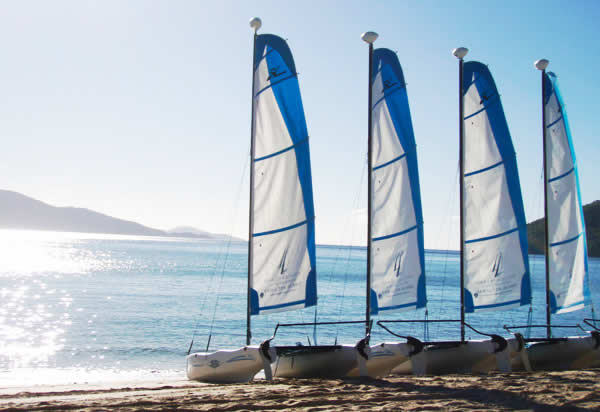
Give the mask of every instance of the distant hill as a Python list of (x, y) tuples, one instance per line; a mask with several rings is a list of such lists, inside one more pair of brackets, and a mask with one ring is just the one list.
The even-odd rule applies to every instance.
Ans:
[(153, 236), (186, 237), (209, 239), (227, 239), (226, 235), (215, 234), (188, 227), (177, 228), (171, 231), (165, 231), (148, 227), (135, 222), (119, 219), (84, 208), (68, 207), (56, 207), (13, 191), (0, 190), (0, 229), (16, 229), (56, 231), (130, 235)]
[[(230, 236), (223, 234), (217, 234), (204, 231), (193, 227), (187, 226), (181, 226), (168, 230), (167, 232), (170, 236), (185, 237), (192, 237), (209, 239), (218, 240), (228, 240)], [(232, 240), (244, 240), (232, 236)]]
[[(586, 237), (589, 257), (600, 257), (600, 199), (588, 204), (583, 206), (584, 217), (586, 228)], [(527, 227), (529, 251), (530, 254), (544, 254), (544, 219), (539, 219), (528, 224)]]

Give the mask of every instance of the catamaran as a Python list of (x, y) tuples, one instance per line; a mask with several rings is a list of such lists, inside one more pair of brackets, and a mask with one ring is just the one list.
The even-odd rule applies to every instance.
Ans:
[[(254, 36), (251, 124), (251, 158), (250, 181), (246, 346), (233, 351), (221, 350), (210, 353), (194, 353), (187, 356), (187, 373), (189, 379), (213, 382), (249, 382), (263, 367), (267, 380), (272, 377), (271, 363), (279, 377), (285, 369), (285, 348), (270, 346), (271, 338), (256, 346), (251, 345), (251, 316), (304, 308), (317, 305), (314, 209), (308, 135), (294, 61), (286, 41), (273, 34), (257, 34), (263, 22), (257, 17), (250, 21)], [(283, 362), (279, 362), (276, 352), (284, 352)], [(354, 348), (351, 359), (355, 361)]]
[[(552, 337), (551, 315), (575, 311), (582, 309), (591, 302), (587, 256), (586, 236), (576, 159), (564, 104), (558, 85), (557, 77), (554, 73), (545, 71), (549, 63), (545, 58), (533, 63), (542, 75), (542, 120), (544, 180), (546, 304), (546, 325), (528, 325), (523, 327), (545, 328), (546, 337), (524, 339), (521, 335), (517, 335), (521, 357), (516, 359), (515, 369), (542, 370), (552, 370), (575, 369), (600, 365), (600, 332), (594, 331), (588, 336)], [(554, 325), (553, 327), (579, 329), (579, 325)], [(525, 353), (524, 343), (529, 343)]]
[[(368, 167), (369, 173), (368, 196), (367, 255), (367, 320), (373, 315), (426, 307), (423, 221), (415, 139), (412, 125), (404, 75), (396, 53), (386, 48), (373, 49), (373, 44), (379, 35), (373, 32), (366, 32), (360, 38), (369, 44), (368, 137)], [(367, 375), (373, 377), (385, 376), (396, 366), (408, 360), (411, 353), (421, 347), (420, 342), (411, 339), (407, 342), (386, 342), (370, 346), (368, 356), (362, 371), (358, 367), (350, 372), (349, 376)]]
[[(529, 304), (531, 299), (530, 276), (527, 250), (526, 225), (515, 154), (510, 135), (496, 86), (486, 65), (473, 61), (464, 63), (463, 59), (469, 51), (465, 48), (457, 48), (452, 52), (459, 60), (459, 116), (460, 218), (460, 320), (426, 320), (422, 322), (454, 322), (460, 324), (460, 341), (422, 342), (424, 348), (411, 356), (409, 361), (397, 366), (392, 372), (398, 373), (433, 374), (488, 371), (494, 369), (505, 371), (511, 370), (509, 343), (499, 335), (480, 332), (465, 322), (465, 313), (504, 309)], [(465, 340), (465, 326), (490, 338), (481, 340)], [(381, 320), (380, 324), (394, 322)]]
[[(309, 307), (317, 304), (315, 229), (309, 146), (309, 140), (295, 64), (287, 43), (280, 37), (269, 34), (256, 34), (260, 24), (255, 24), (253, 74), (252, 159), (251, 178), (249, 268), (249, 293), (248, 326), (252, 315)], [(276, 346), (277, 359), (273, 359), (272, 370), (275, 377), (343, 377), (356, 363), (357, 351), (353, 345), (312, 346)], [(272, 340), (280, 327), (289, 325), (277, 325)], [(251, 334), (248, 327), (248, 343)]]

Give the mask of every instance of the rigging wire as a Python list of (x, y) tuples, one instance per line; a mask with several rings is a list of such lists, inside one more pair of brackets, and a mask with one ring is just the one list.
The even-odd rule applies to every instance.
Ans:
[(425, 342), (430, 340), (429, 321), (428, 323), (429, 317), (428, 313), (428, 309), (426, 306), (424, 316), (425, 323), (424, 321), (424, 329), (423, 334)]
[[(351, 234), (350, 243), (351, 243), (347, 248), (348, 252), (345, 263), (344, 280), (340, 299), (339, 300), (337, 319), (339, 322), (341, 317), (343, 305), (345, 298), (345, 290), (347, 285), (348, 277), (350, 269), (350, 261), (354, 248), (352, 244), (354, 239), (354, 235), (355, 225), (351, 224), (346, 226), (346, 230), (349, 230)], [(359, 186), (354, 202), (352, 211), (358, 209), (360, 198), (362, 194), (365, 172), (368, 163), (364, 161), (363, 165)], [(339, 326), (337, 324), (335, 334), (335, 341), (337, 341), (339, 334)], [(348, 220), (352, 220), (352, 213), (348, 218)]]
[[(208, 335), (210, 340), (214, 326), (220, 295), (222, 285), (225, 271), (229, 257), (233, 235), (233, 232), (237, 223), (237, 217), (238, 213), (234, 213), (234, 217), (232, 220), (232, 224), (229, 236), (227, 241), (224, 259), (220, 276), (219, 284), (216, 295), (211, 322)], [(239, 209), (241, 194), (246, 174), (250, 160), (250, 156), (248, 156), (246, 163), (245, 161), (241, 179), (238, 186), (237, 195), (232, 210)], [(251, 152), (249, 147), (247, 153)], [(251, 239), (248, 240), (250, 243)]]
[[(543, 165), (540, 169), (540, 173), (538, 179), (538, 184), (535, 186), (539, 189), (535, 192), (534, 204), (532, 209), (539, 211), (541, 208), (543, 211), (543, 198), (544, 176)], [(529, 326), (526, 333), (526, 337), (529, 338), (531, 335), (531, 326), (534, 322), (533, 317), (533, 293), (532, 296), (528, 316), (528, 321), (527, 325)], [(534, 256), (531, 266), (530, 277), (531, 281), (530, 283), (533, 290), (533, 277), (537, 270), (538, 266), (538, 258)], [(546, 242), (545, 237), (544, 233), (544, 242)], [(544, 252), (545, 254), (545, 247)], [(545, 265), (544, 268), (545, 271)]]
[(526, 333), (526, 337), (528, 340), (531, 336), (531, 332), (533, 321), (533, 309), (531, 303), (529, 307), (529, 308)]
[[(448, 271), (448, 266), (450, 243), (450, 231), (452, 228), (451, 220), (452, 216), (448, 215), (445, 222), (443, 222), (441, 230), (443, 232), (446, 226), (447, 242), (443, 263), (444, 261), (442, 272), (443, 276), (442, 281), (440, 302), (437, 317), (439, 319), (445, 310), (444, 302), (445, 298), (445, 287)], [(448, 195), (448, 199), (446, 203), (447, 207), (448, 207), (455, 202), (455, 195), (458, 182), (460, 171), (458, 163), (453, 180), (454, 183), (452, 188)], [(439, 337), (439, 328), (441, 327), (441, 323), (436, 323), (436, 329), (435, 334)], [(460, 290), (460, 284), (459, 286), (459, 292)]]
[[(218, 271), (219, 263), (223, 254), (223, 247), (221, 247), (216, 257), (208, 282), (209, 285), (207, 290), (201, 303), (199, 313), (202, 314), (210, 296), (212, 296), (213, 286), (213, 281), (214, 277)], [(238, 185), (237, 195), (231, 210), (230, 214), (234, 213), (235, 206), (239, 203), (239, 200), (241, 191), (249, 161), (244, 162), (244, 166), (239, 186)], [(188, 350), (188, 354), (191, 352), (193, 345), (202, 317), (198, 314), (195, 324), (190, 345)], [(234, 223), (228, 237), (227, 243), (225, 247), (228, 255), (236, 220), (234, 217)], [(207, 351), (210, 343), (210, 337), (211, 333), (209, 335), (207, 346)], [(223, 269), (223, 271), (228, 258), (226, 257)], [(211, 331), (212, 333), (212, 324), (211, 326)], [(216, 309), (217, 304), (215, 304)]]

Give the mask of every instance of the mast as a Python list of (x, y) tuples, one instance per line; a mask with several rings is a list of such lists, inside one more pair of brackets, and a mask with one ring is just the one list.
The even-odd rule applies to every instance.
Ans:
[(546, 293), (546, 327), (547, 339), (551, 338), (551, 318), (550, 295), (550, 283), (549, 248), (548, 195), (547, 189), (548, 181), (547, 163), (546, 140), (545, 97), (546, 94), (545, 85), (545, 70), (550, 62), (545, 59), (535, 61), (534, 66), (541, 71), (542, 91), (542, 116), (543, 158), (544, 180), (544, 218), (545, 240), (545, 271)]
[(370, 330), (371, 294), (371, 266), (372, 226), (372, 164), (372, 100), (373, 48), (373, 44), (379, 36), (374, 32), (366, 32), (361, 35), (362, 40), (369, 44), (369, 50), (368, 91), (368, 213), (367, 236), (367, 265), (366, 288), (366, 335), (368, 335)]
[(465, 313), (464, 290), (464, 213), (464, 136), (464, 119), (463, 88), (463, 68), (464, 58), (468, 52), (468, 48), (460, 47), (452, 51), (454, 56), (459, 59), (459, 165), (460, 173), (459, 180), (460, 202), (459, 206), (460, 210), (460, 298), (460, 314), (461, 342), (465, 342)]
[(250, 172), (249, 205), (249, 224), (248, 247), (248, 269), (247, 292), (247, 320), (246, 345), (250, 345), (251, 341), (251, 277), (253, 265), (253, 231), (254, 215), (253, 211), (254, 207), (254, 168), (255, 148), (254, 125), (254, 105), (255, 69), (254, 64), (256, 49), (257, 30), (262, 26), (261, 18), (255, 17), (249, 21), (250, 27), (254, 30), (253, 41), (252, 66), (252, 88), (251, 111), (251, 125)]

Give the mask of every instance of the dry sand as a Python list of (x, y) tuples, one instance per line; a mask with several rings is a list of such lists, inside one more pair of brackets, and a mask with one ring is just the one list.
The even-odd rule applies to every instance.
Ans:
[(312, 411), (335, 410), (479, 411), (496, 410), (572, 411), (600, 410), (600, 369), (579, 371), (496, 374), (479, 375), (416, 376), (391, 376), (385, 379), (325, 380), (277, 380), (270, 382), (259, 380), (246, 384), (210, 385), (182, 380), (131, 385), (124, 384), (109, 386), (77, 385), (60, 387), (0, 388), (0, 409), (11, 411), (56, 411), (63, 410), (108, 411), (116, 410), (133, 411), (145, 410), (176, 411), (204, 410), (219, 411), (252, 410), (291, 410)]

